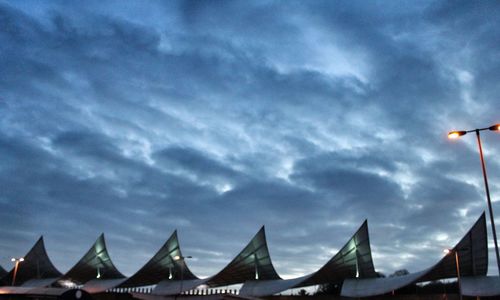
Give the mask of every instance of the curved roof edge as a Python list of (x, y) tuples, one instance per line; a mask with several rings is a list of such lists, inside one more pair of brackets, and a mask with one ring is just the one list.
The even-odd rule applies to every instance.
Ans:
[[(15, 285), (19, 286), (26, 282), (30, 281), (37, 286), (42, 286), (49, 285), (57, 280), (58, 278), (62, 276), (62, 273), (58, 271), (49, 258), (44, 243), (43, 235), (42, 235), (24, 257), (24, 261), (19, 264), (16, 276)], [(9, 283), (12, 281), (14, 271), (14, 267), (2, 280)], [(36, 285), (35, 282), (39, 282)]]
[(21, 286), (22, 287), (40, 288), (45, 287), (49, 287), (56, 282), (59, 278), (60, 277), (53, 277), (55, 278), (37, 279), (31, 279), (24, 282)]
[(153, 290), (151, 294), (164, 296), (177, 295), (183, 292), (186, 292), (206, 283), (206, 279), (190, 279), (188, 280), (164, 280), (159, 282)]
[(91, 299), (86, 292), (79, 289), (73, 289), (52, 287), (46, 288), (48, 287), (24, 287), (2, 286), (0, 289), (0, 295), (24, 296), (22, 299), (30, 298), (55, 299), (53, 298), (62, 299), (72, 299), (91, 300)]
[(472, 277), (461, 277), (461, 291), (464, 296), (481, 297), (497, 296), (500, 295), (500, 276), (474, 276)]
[[(460, 270), (461, 276), (473, 276), (486, 275), (488, 267), (488, 252), (487, 241), (486, 218), (484, 211), (471, 228), (457, 244), (452, 248), (453, 252), (458, 251)], [(420, 281), (429, 281), (446, 278), (457, 277), (456, 264), (454, 255), (446, 255), (435, 265), (432, 268)]]
[(111, 289), (120, 285), (127, 278), (119, 278), (117, 279), (93, 279), (87, 282), (83, 285), (82, 290), (84, 290), (91, 294), (101, 293), (107, 291), (105, 290)]
[(211, 286), (221, 286), (242, 283), (248, 280), (265, 280), (280, 279), (272, 263), (267, 244), (264, 225), (261, 228), (244, 249), (222, 270), (215, 275), (209, 278), (206, 283)]
[[(341, 296), (350, 297), (366, 297), (382, 295), (404, 287), (413, 283), (447, 278), (456, 277), (456, 269), (455, 260), (453, 255), (446, 255), (437, 263), (431, 267), (419, 272), (397, 277), (385, 278), (353, 279), (346, 279), (342, 285)], [(476, 222), (460, 241), (454, 246), (453, 251), (459, 251), (461, 275), (464, 276), (485, 275), (487, 270), (488, 257), (487, 252), (486, 224), (485, 213), (483, 212)]]
[(121, 287), (130, 287), (151, 285), (156, 284), (163, 280), (181, 280), (181, 276), (183, 280), (190, 280), (199, 279), (190, 270), (183, 259), (175, 260), (176, 256), (182, 257), (182, 253), (180, 247), (177, 234), (177, 230), (175, 230), (169, 238), (151, 259), (137, 272), (118, 286)]
[(112, 262), (106, 247), (104, 236), (104, 233), (102, 233), (84, 256), (62, 277), (68, 279), (80, 284), (83, 284), (93, 279), (121, 279), (126, 277), (123, 274), (119, 272)]
[(297, 278), (285, 280), (279, 280), (249, 281), (245, 282), (240, 291), (242, 295), (259, 297), (272, 295), (292, 288), (302, 287), (330, 282), (339, 282), (347, 278), (353, 278), (357, 276), (364, 278), (374, 277), (376, 275), (373, 264), (369, 239), (368, 226), (367, 219), (363, 223), (343, 247), (325, 264), (317, 271), (311, 274)]
[(256, 297), (261, 297), (273, 295), (289, 289), (295, 288), (300, 286), (310, 278), (314, 275), (314, 273), (300, 277), (291, 279), (279, 280), (246, 281), (239, 291), (239, 295), (245, 296)]
[(382, 278), (353, 279), (346, 279), (342, 285), (341, 296), (348, 297), (367, 297), (386, 294), (416, 282), (430, 270), (431, 268), (421, 271), (401, 276)]

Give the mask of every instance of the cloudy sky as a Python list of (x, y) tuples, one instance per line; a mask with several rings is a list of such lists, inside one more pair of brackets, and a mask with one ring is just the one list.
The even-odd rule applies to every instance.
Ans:
[[(415, 272), (439, 260), (443, 248), (453, 246), (487, 207), (474, 135), (468, 135), (457, 141), (449, 141), (445, 134), (452, 129), (471, 129), (500, 123), (500, 49), (499, 4), (494, 2), (376, 1), (180, 1), (83, 1), (0, 1), (0, 266), (11, 268), (10, 256), (22, 256), (43, 233), (49, 254), (60, 271), (66, 272), (88, 249), (102, 231), (106, 235), (108, 247), (117, 267), (129, 276), (145, 263), (177, 228), (184, 254), (195, 257), (188, 262), (195, 275), (210, 276), (226, 265), (264, 224), (271, 253), (278, 272), (287, 278), (313, 272), (333, 255), (367, 218), (376, 270), (389, 274), (402, 267)], [(485, 131), (483, 138), (494, 208), (500, 214), (500, 134)], [(494, 255), (490, 250), (490, 274), (496, 274)]]

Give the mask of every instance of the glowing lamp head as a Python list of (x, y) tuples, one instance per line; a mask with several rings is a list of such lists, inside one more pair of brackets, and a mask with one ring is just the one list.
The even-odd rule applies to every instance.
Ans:
[(185, 256), (177, 255), (173, 257), (173, 260), (177, 261), (186, 259), (187, 258), (189, 259), (193, 257), (191, 256)]
[(448, 133), (448, 138), (451, 139), (456, 139), (460, 137), (461, 136), (465, 135), (468, 132), (464, 131), (452, 131)]
[(443, 253), (447, 254), (446, 255), (451, 253), (453, 251), (450, 249), (445, 249), (444, 248)]
[(489, 127), (489, 130), (494, 131), (500, 131), (500, 124), (496, 124), (494, 125), (493, 125)]
[(23, 262), (24, 260), (24, 258), (22, 257), (20, 258), (11, 258), (11, 261), (14, 262)]

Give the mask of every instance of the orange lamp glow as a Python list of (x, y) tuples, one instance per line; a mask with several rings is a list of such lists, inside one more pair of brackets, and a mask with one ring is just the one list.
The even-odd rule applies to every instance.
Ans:
[(452, 139), (456, 139), (466, 134), (466, 131), (452, 131), (448, 133), (448, 138)]
[(489, 130), (494, 131), (500, 131), (500, 124), (496, 124), (490, 127), (489, 126)]

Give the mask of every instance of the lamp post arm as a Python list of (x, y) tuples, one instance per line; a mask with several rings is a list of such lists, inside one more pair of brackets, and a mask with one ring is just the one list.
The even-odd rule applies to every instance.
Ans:
[(491, 127), (485, 127), (483, 128), (474, 129), (470, 130), (467, 130), (464, 132), (469, 133), (475, 132), (477, 133), (478, 131), (491, 130)]
[(475, 130), (479, 149), (480, 157), (484, 181), (488, 207), (489, 209), (489, 213), (492, 230), (493, 238), (495, 247), (495, 251), (499, 276), (500, 274), (500, 258), (498, 245), (497, 238), (496, 229), (494, 221), (493, 210), (491, 202), (490, 194), (487, 176), (486, 168), (484, 160), (481, 140), (480, 135), (480, 129)]

